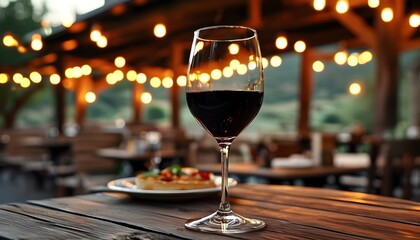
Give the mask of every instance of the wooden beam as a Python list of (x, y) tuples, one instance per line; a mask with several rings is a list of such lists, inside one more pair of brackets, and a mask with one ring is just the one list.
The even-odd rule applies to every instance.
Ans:
[(299, 107), (298, 130), (298, 134), (300, 138), (308, 138), (310, 135), (310, 115), (311, 103), (313, 87), (313, 80), (312, 67), (311, 67), (313, 59), (313, 53), (311, 49), (307, 49), (306, 51), (302, 53), (301, 66), (301, 73), (299, 87), (300, 87), (299, 92)]

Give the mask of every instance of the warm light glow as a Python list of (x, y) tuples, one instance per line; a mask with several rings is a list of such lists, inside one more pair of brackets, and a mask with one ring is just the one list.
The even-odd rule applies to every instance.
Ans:
[(306, 45), (304, 41), (300, 40), (298, 41), (294, 44), (294, 48), (296, 52), (301, 53), (305, 51), (306, 49)]
[(409, 21), (409, 25), (414, 28), (418, 28), (416, 27), (420, 26), (420, 15), (418, 13), (414, 13), (410, 15)]
[(231, 44), (230, 44), (228, 48), (230, 53), (230, 54), (235, 55), (239, 53), (239, 45), (234, 43), (233, 43)]
[(63, 80), (63, 84), (64, 88), (71, 90), (74, 89), (74, 85), (75, 85), (73, 80), (71, 79), (66, 78), (66, 79)]
[(107, 46), (108, 42), (107, 38), (106, 37), (102, 35), (97, 42), (96, 41), (98, 47), (103, 48), (105, 48)]
[(145, 92), (143, 93), (142, 93), (140, 98), (142, 103), (147, 104), (149, 104), (152, 100), (152, 96), (149, 92)]
[(337, 52), (334, 56), (334, 60), (336, 63), (336, 64), (340, 65), (344, 65), (347, 61), (348, 53), (345, 51), (341, 51)]
[(287, 47), (288, 43), (288, 41), (286, 37), (284, 36), (281, 36), (277, 37), (275, 44), (278, 49), (285, 49)]
[(30, 86), (30, 80), (28, 78), (24, 77), (24, 79), (23, 77), (20, 83), (20, 84), (22, 88), (26, 88)]
[(113, 85), (117, 82), (116, 78), (115, 78), (113, 73), (108, 73), (106, 76), (106, 81), (109, 85)]
[(160, 23), (158, 24), (156, 24), (154, 28), (154, 35), (159, 38), (161, 38), (165, 36), (166, 34), (166, 26), (164, 24)]
[(62, 21), (62, 25), (67, 28), (69, 28), (74, 24), (76, 19), (75, 20), (75, 16), (71, 16), (69, 15), (65, 17)]
[(203, 41), (199, 41), (196, 45), (194, 55), (196, 54), (204, 48), (204, 42)]
[(362, 88), (360, 84), (358, 83), (352, 83), (349, 87), (348, 89), (350, 94), (353, 95), (359, 95), (361, 92)]
[(211, 75), (210, 73), (212, 79), (217, 80), (221, 79), (222, 75), (222, 71), (218, 69), (215, 69), (211, 71)]
[(312, 69), (316, 72), (321, 72), (323, 71), (325, 67), (323, 62), (318, 60), (316, 61), (312, 64)]
[(179, 77), (178, 75), (177, 81), (176, 79), (178, 86), (182, 87), (186, 86), (187, 80), (186, 76), (182, 75), (180, 75)]
[(96, 97), (95, 93), (91, 92), (87, 92), (85, 96), (85, 99), (87, 103), (94, 103), (96, 101)]
[(371, 52), (369, 51), (365, 51), (360, 54), (359, 53), (358, 59), (358, 63), (360, 64), (364, 64), (370, 62), (373, 58), (373, 56)]
[(126, 62), (125, 58), (121, 56), (119, 56), (115, 58), (114, 63), (116, 67), (121, 68), (125, 66)]
[(282, 59), (278, 56), (272, 56), (270, 60), (270, 63), (272, 67), (279, 67), (282, 63)]
[(377, 8), (379, 6), (380, 2), (380, 0), (368, 0), (368, 6), (372, 8)]
[(70, 51), (76, 49), (78, 45), (78, 44), (77, 40), (73, 39), (65, 41), (61, 45), (62, 49), (66, 51)]
[(388, 7), (386, 8), (384, 8), (381, 12), (381, 19), (385, 22), (391, 22), (393, 20), (394, 14), (392, 9)]
[(246, 65), (244, 64), (240, 64), (237, 70), (237, 73), (240, 75), (245, 75), (247, 73), (248, 69)]
[(120, 81), (124, 79), (124, 73), (120, 70), (118, 69), (113, 72), (113, 77), (114, 75), (115, 80)]
[(326, 4), (326, 0), (314, 0), (313, 2), (313, 6), (315, 10), (320, 11), (321, 11), (325, 8)]
[(88, 65), (86, 64), (81, 67), (82, 74), (86, 76), (91, 74), (92, 72), (92, 68)]
[(61, 79), (59, 75), (57, 74), (52, 74), (50, 77), (50, 83), (54, 85), (56, 85), (60, 83)]
[(137, 74), (135, 70), (129, 70), (126, 75), (127, 80), (131, 81), (135, 81), (137, 78)]
[(347, 64), (352, 67), (357, 66), (358, 64), (358, 58), (359, 54), (357, 53), (351, 53), (347, 59)]
[(237, 70), (237, 68), (238, 68), (240, 64), (239, 60), (235, 59), (231, 60), (229, 65), (231, 69), (232, 68), (233, 70)]
[(338, 0), (336, 4), (336, 9), (337, 13), (343, 14), (347, 12), (349, 9), (349, 4), (347, 0)]
[(18, 52), (22, 53), (26, 53), (27, 51), (27, 50), (24, 46), (21, 45), (17, 46), (17, 48)]
[(143, 73), (139, 73), (137, 76), (136, 81), (141, 84), (144, 84), (147, 80), (147, 76)]
[(100, 41), (98, 40), (100, 39), (102, 35), (100, 31), (96, 29), (94, 30), (92, 30), (90, 34), (90, 39), (94, 42)]
[(262, 59), (262, 67), (265, 69), (268, 67), (269, 63), (268, 59), (264, 57)]
[(33, 50), (38, 51), (42, 49), (43, 45), (42, 39), (40, 34), (33, 34), (32, 36), (31, 47)]
[(210, 81), (210, 79), (211, 79), (209, 74), (207, 73), (202, 73), (197, 77), (199, 77), (199, 81), (203, 82), (201, 83), (206, 83)]
[(17, 40), (11, 35), (9, 34), (5, 34), (3, 38), (3, 44), (7, 47), (12, 47), (17, 46), (19, 45)]
[(154, 88), (156, 88), (160, 87), (161, 83), (161, 80), (157, 77), (152, 77), (150, 80), (150, 86)]
[(226, 67), (222, 70), (222, 72), (224, 77), (228, 78), (233, 76), (233, 72), (234, 73), (232, 68), (228, 66)]
[(74, 77), (73, 70), (72, 68), (68, 68), (65, 70), (65, 74), (66, 78), (73, 78)]
[(248, 63), (248, 68), (249, 70), (253, 70), (256, 69), (257, 64), (256, 63), (255, 61), (252, 61)]
[(75, 78), (79, 78), (83, 75), (83, 71), (82, 71), (81, 67), (77, 66), (75, 66), (72, 71), (73, 77)]
[(31, 76), (29, 76), (32, 81), (32, 82), (37, 83), (41, 82), (42, 78), (41, 74), (35, 71), (33, 72), (31, 72), (30, 75)]
[(12, 78), (14, 82), (19, 84), (23, 78), (23, 75), (19, 73), (15, 73)]
[(3, 84), (7, 82), (8, 80), (8, 75), (4, 73), (0, 73), (0, 84)]
[(173, 85), (173, 79), (170, 77), (166, 77), (162, 79), (162, 86), (165, 88), (171, 88)]

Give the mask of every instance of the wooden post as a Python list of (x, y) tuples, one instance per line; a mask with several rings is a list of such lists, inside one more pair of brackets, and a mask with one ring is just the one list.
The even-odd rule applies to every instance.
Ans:
[(56, 125), (58, 132), (60, 136), (64, 134), (65, 111), (66, 104), (65, 101), (65, 96), (66, 92), (64, 87), (63, 84), (63, 80), (65, 79), (64, 68), (61, 59), (56, 63), (56, 68), (61, 79), (60, 83), (53, 87), (55, 99), (55, 117)]
[(308, 138), (310, 133), (310, 116), (311, 102), (313, 87), (313, 82), (312, 65), (311, 67), (312, 61), (312, 49), (308, 49), (302, 53), (301, 66), (300, 86), (299, 103), (298, 133), (300, 138)]
[(89, 76), (85, 76), (79, 79), (78, 78), (77, 84), (75, 89), (76, 99), (76, 123), (82, 128), (84, 124), (86, 112), (87, 104), (88, 104), (85, 99), (85, 97), (86, 93), (90, 90), (92, 86), (92, 82), (90, 77)]
[(141, 124), (142, 122), (142, 116), (143, 104), (141, 101), (141, 94), (143, 93), (144, 89), (143, 90), (143, 85), (138, 83), (135, 80), (133, 83), (133, 94), (132, 99), (133, 115), (133, 123), (136, 124)]
[(376, 85), (375, 108), (375, 116), (374, 120), (375, 130), (375, 134), (382, 135), (387, 131), (391, 130), (396, 126), (398, 118), (398, 77), (399, 69), (398, 64), (399, 48), (398, 44), (399, 40), (399, 25), (401, 21), (401, 14), (398, 13), (400, 8), (398, 4), (402, 4), (401, 0), (397, 0), (393, 5), (393, 1), (386, 1), (382, 6), (391, 6), (395, 12), (395, 18), (390, 22), (384, 22), (380, 16), (380, 8), (376, 18), (377, 41), (376, 58)]
[(176, 81), (176, 77), (179, 75), (180, 69), (182, 65), (183, 49), (183, 45), (179, 44), (174, 44), (172, 47), (172, 57), (171, 62), (172, 68), (174, 71), (174, 83), (171, 89), (170, 88), (170, 93), (172, 112), (172, 116), (171, 120), (172, 126), (175, 130), (180, 128), (180, 95), (179, 97), (180, 88), (177, 84)]

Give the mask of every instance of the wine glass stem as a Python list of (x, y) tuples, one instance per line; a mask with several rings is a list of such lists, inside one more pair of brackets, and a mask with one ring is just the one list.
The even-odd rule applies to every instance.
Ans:
[(219, 143), (221, 158), (221, 164), (222, 184), (222, 191), (221, 200), (219, 208), (219, 212), (221, 212), (226, 213), (231, 212), (231, 206), (229, 202), (229, 198), (228, 179), (228, 170), (229, 152), (231, 143)]

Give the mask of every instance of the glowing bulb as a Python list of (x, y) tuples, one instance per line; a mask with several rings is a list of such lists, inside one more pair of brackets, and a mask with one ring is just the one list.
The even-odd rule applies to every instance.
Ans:
[(262, 59), (262, 67), (265, 69), (268, 67), (269, 63), (268, 59), (264, 57)]
[(54, 85), (56, 85), (60, 83), (61, 79), (59, 75), (57, 74), (52, 74), (50, 77), (50, 83)]
[(325, 8), (326, 4), (326, 1), (324, 0), (314, 0), (313, 2), (313, 6), (315, 10), (320, 11), (321, 11)]
[(118, 69), (114, 71), (113, 74), (116, 80), (119, 81), (120, 81), (124, 79), (124, 73), (120, 70)]
[(73, 70), (72, 68), (68, 68), (65, 70), (65, 74), (66, 78), (73, 78), (74, 77)]
[(101, 36), (97, 42), (96, 42), (98, 47), (103, 48), (105, 48), (107, 46), (108, 42), (107, 38), (105, 36), (101, 35)]
[(98, 40), (100, 39), (102, 35), (100, 31), (98, 30), (92, 30), (90, 34), (90, 39), (94, 42), (100, 41)]
[(334, 60), (336, 63), (336, 64), (340, 65), (344, 65), (347, 61), (348, 53), (345, 51), (341, 51), (337, 52), (334, 56)]
[(17, 46), (19, 45), (17, 40), (11, 35), (9, 34), (5, 34), (7, 35), (4, 35), (3, 39), (3, 43), (6, 47), (10, 47)]
[(385, 22), (390, 22), (392, 21), (394, 16), (393, 11), (391, 8), (387, 7), (388, 8), (384, 8), (381, 12), (381, 19)]
[(77, 66), (75, 67), (74, 67), (72, 71), (74, 79), (75, 78), (80, 78), (83, 74), (81, 67)]
[(222, 70), (222, 72), (224, 77), (228, 78), (233, 76), (233, 72), (234, 73), (232, 68), (228, 66), (226, 67)]
[(235, 59), (234, 59), (232, 60), (231, 60), (229, 65), (231, 69), (232, 68), (234, 70), (236, 70), (239, 66), (240, 64), (239, 60)]
[(282, 63), (282, 59), (278, 56), (272, 56), (270, 60), (270, 63), (272, 67), (279, 67)]
[(312, 65), (312, 69), (316, 72), (321, 72), (323, 71), (325, 66), (324, 66), (323, 62), (319, 61), (315, 61)]
[(210, 81), (210, 79), (211, 79), (209, 74), (205, 73), (201, 73), (199, 76), (199, 81), (203, 82), (201, 83), (206, 83)]
[(157, 77), (152, 77), (150, 80), (150, 86), (154, 87), (152, 88), (156, 88), (160, 87), (161, 83), (161, 80)]
[(237, 73), (240, 75), (245, 75), (247, 73), (248, 69), (246, 65), (244, 64), (240, 64), (237, 70)]
[(306, 49), (306, 45), (304, 41), (300, 40), (298, 41), (294, 44), (294, 48), (296, 52), (301, 53), (305, 51)]
[(137, 75), (136, 71), (132, 70), (129, 70), (126, 75), (127, 80), (131, 81), (135, 81), (137, 79)]
[(87, 92), (85, 96), (85, 99), (87, 103), (94, 103), (96, 101), (96, 97), (95, 93), (91, 92)]
[(350, 94), (353, 95), (359, 95), (361, 92), (362, 88), (360, 84), (358, 83), (352, 83), (349, 87), (348, 89)]
[(67, 28), (69, 28), (74, 24), (76, 19), (75, 20), (75, 16), (71, 16), (69, 15), (65, 17), (62, 21), (62, 25)]
[(23, 75), (19, 73), (15, 73), (12, 78), (15, 83), (20, 83), (23, 78)]
[(252, 61), (248, 63), (248, 68), (249, 70), (253, 70), (256, 69), (257, 64), (256, 63), (255, 61)]
[(163, 78), (162, 82), (162, 86), (165, 88), (171, 88), (173, 85), (173, 79), (170, 77), (166, 77), (164, 78)]
[(239, 50), (239, 45), (234, 43), (230, 44), (228, 48), (230, 53), (230, 54), (234, 55), (238, 54)]
[(31, 47), (32, 49), (36, 51), (37, 51), (41, 50), (43, 46), (42, 39), (40, 34), (35, 34), (32, 36)]
[(154, 35), (159, 38), (161, 38), (165, 36), (166, 34), (166, 26), (164, 24), (160, 23), (158, 24), (156, 24), (154, 28)]
[(288, 41), (286, 37), (284, 36), (281, 36), (277, 37), (275, 44), (278, 49), (285, 49), (287, 47), (288, 43)]
[(380, 2), (380, 0), (368, 0), (368, 6), (371, 8), (377, 8), (379, 6)]
[(349, 9), (349, 4), (347, 0), (338, 0), (336, 4), (336, 9), (337, 13), (342, 14), (346, 13)]
[(116, 67), (121, 68), (125, 66), (126, 62), (125, 58), (121, 56), (119, 56), (115, 58), (114, 63)]
[(358, 64), (358, 55), (360, 54), (356, 53), (352, 53), (352, 55), (351, 53), (347, 59), (347, 64), (352, 67), (357, 66)]
[(20, 83), (20, 84), (22, 88), (26, 88), (30, 86), (30, 80), (28, 78), (24, 77), (24, 79), (23, 77)]
[(212, 79), (217, 80), (221, 79), (222, 75), (222, 71), (218, 69), (215, 69), (211, 71), (211, 75), (210, 73)]
[(106, 76), (106, 81), (109, 85), (113, 85), (117, 82), (116, 78), (115, 78), (113, 73), (108, 73)]
[(363, 64), (367, 63), (371, 61), (373, 57), (372, 53), (369, 51), (365, 51), (360, 54), (359, 53), (358, 62), (359, 64)]
[(4, 73), (0, 73), (0, 84), (3, 84), (7, 82), (8, 80), (8, 75)]
[(82, 74), (86, 76), (91, 74), (92, 72), (92, 68), (88, 65), (86, 64), (81, 67)]
[(196, 45), (194, 55), (196, 54), (204, 48), (204, 42), (203, 41), (199, 41)]
[(412, 13), (409, 19), (409, 25), (414, 28), (418, 27), (419, 25), (420, 27), (420, 15), (416, 13), (413, 14)]
[(38, 83), (41, 82), (42, 78), (41, 74), (39, 74), (39, 73), (35, 71), (30, 73), (30, 78), (34, 83)]
[(176, 79), (178, 86), (182, 87), (186, 86), (187, 80), (186, 76), (182, 75), (180, 75), (179, 77), (178, 75), (177, 81)]
[(137, 76), (136, 81), (141, 84), (143, 84), (147, 81), (147, 77), (144, 73), (141, 73), (137, 74)]
[(142, 92), (141, 99), (142, 103), (147, 104), (149, 104), (152, 100), (152, 95), (148, 92), (144, 92), (143, 94)]

